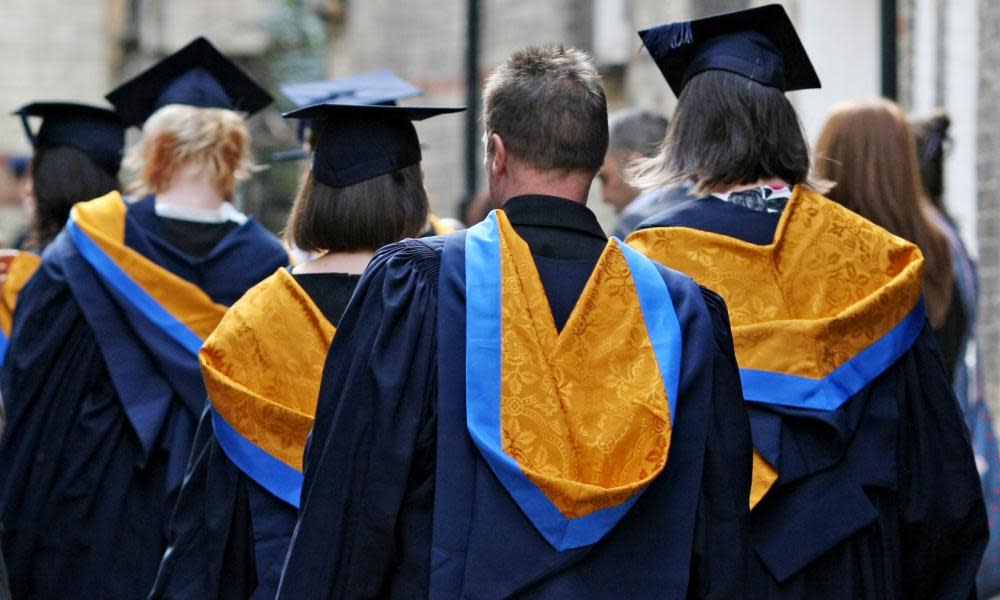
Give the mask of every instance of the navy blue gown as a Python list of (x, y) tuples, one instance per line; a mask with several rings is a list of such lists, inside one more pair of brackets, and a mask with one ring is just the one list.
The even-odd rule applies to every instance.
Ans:
[[(925, 324), (917, 340), (900, 359), (835, 411), (821, 411), (748, 403), (755, 445), (777, 468), (780, 479), (751, 513), (752, 551), (746, 598), (974, 598), (976, 571), (988, 537), (983, 500), (966, 429), (929, 324)], [(760, 245), (771, 244), (782, 213), (759, 212), (710, 197), (692, 200), (650, 218), (639, 227), (684, 227), (717, 233)]]
[[(750, 457), (749, 423), (741, 393), (725, 305), (718, 296), (675, 273), (670, 283), (688, 291), (677, 309), (691, 329), (685, 330), (685, 364), (701, 366), (682, 371), (681, 397), (691, 400), (673, 430), (668, 466), (609, 535), (593, 546), (558, 552), (542, 539), (487, 466), (466, 430), (464, 397), (465, 315), (461, 308), (464, 232), (443, 238), (411, 240), (383, 248), (370, 264), (341, 323), (327, 360), (315, 424), (307, 454), (300, 517), (282, 576), (279, 598), (510, 598), (664, 597), (664, 583), (687, 588), (688, 597), (738, 598), (744, 594)], [(533, 196), (513, 199), (504, 207), (511, 223), (531, 249), (558, 329), (562, 328), (608, 240), (587, 208), (557, 198)]]
[[(175, 347), (154, 348), (144, 344), (143, 332), (135, 328), (64, 231), (46, 250), (41, 268), (21, 293), (9, 353), (0, 380), (9, 418), (0, 449), (0, 514), (4, 523), (3, 544), (14, 595), (20, 598), (145, 598), (153, 581), (164, 549), (167, 519), (182, 479), (205, 395), (196, 362)], [(278, 241), (257, 223), (206, 225), (161, 219), (155, 215), (152, 196), (129, 206), (124, 243), (167, 270), (201, 287), (215, 302), (229, 305), (245, 291), (288, 261)], [(118, 390), (128, 390), (131, 398), (127, 407)], [(175, 236), (184, 232), (190, 245)], [(204, 256), (190, 254), (206, 248)]]
[[(168, 533), (168, 544), (150, 598), (179, 599), (195, 598), (224, 600), (269, 599), (275, 596), (286, 553), (295, 525), (298, 512), (296, 508), (273, 495), (238, 468), (229, 458), (219, 444), (213, 426), (210, 409), (206, 407), (199, 422), (189, 466), (174, 509)], [(336, 327), (359, 279), (358, 275), (324, 274), (293, 275), (329, 322)]]

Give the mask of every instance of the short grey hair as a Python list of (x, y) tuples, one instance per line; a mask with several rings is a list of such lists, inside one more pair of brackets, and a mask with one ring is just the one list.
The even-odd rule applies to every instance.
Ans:
[(609, 116), (609, 152), (621, 156), (636, 153), (646, 157), (650, 157), (656, 154), (664, 140), (669, 122), (664, 116), (648, 110), (636, 108), (618, 110)]
[[(511, 156), (538, 170), (579, 171), (596, 173), (602, 165), (608, 145), (608, 129), (606, 96), (600, 75), (585, 52), (561, 45), (533, 46), (514, 52), (489, 76), (484, 88), (483, 123), (487, 139), (495, 133), (502, 139)], [(493, 152), (488, 142), (487, 153)]]

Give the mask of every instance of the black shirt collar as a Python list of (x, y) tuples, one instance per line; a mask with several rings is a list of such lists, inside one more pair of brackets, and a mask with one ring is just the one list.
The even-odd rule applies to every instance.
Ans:
[(583, 204), (560, 197), (536, 194), (518, 196), (510, 199), (502, 207), (514, 227), (532, 226), (563, 229), (586, 234), (606, 243), (607, 237), (593, 212)]

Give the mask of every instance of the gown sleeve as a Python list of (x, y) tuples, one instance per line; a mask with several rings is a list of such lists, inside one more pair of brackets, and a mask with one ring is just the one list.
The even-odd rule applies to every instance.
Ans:
[(315, 423), (305, 458), (304, 482), (300, 512), (280, 583), (278, 598), (413, 597), (427, 588), (433, 493), (435, 406), (437, 391), (436, 350), (437, 292), (440, 250), (420, 241), (408, 240), (385, 247), (374, 257), (338, 327), (325, 364)]
[(705, 288), (701, 288), (712, 322), (716, 348), (713, 369), (712, 409), (706, 441), (704, 467), (696, 522), (691, 575), (688, 596), (694, 598), (743, 598), (745, 593), (746, 563), (750, 552), (749, 537), (749, 505), (750, 477), (753, 451), (749, 418), (744, 402), (726, 305), (719, 295)]
[(904, 396), (901, 408), (899, 457), (906, 457), (899, 467), (899, 483), (904, 501), (901, 508), (902, 516), (903, 585), (905, 596), (913, 598), (951, 598), (974, 597), (976, 572), (988, 539), (988, 528), (981, 486), (964, 421), (940, 357), (935, 350), (930, 327), (926, 326), (911, 351), (912, 359), (904, 362)]

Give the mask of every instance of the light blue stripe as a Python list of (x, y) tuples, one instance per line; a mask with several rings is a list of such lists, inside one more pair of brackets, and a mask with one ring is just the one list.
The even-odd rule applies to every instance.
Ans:
[(8, 337), (0, 330), (0, 367), (4, 364), (5, 357), (8, 349), (9, 341)]
[(241, 471), (276, 497), (296, 508), (299, 508), (303, 477), (302, 473), (276, 458), (247, 439), (234, 428), (212, 407), (212, 420), (216, 438), (226, 455)]
[[(499, 224), (494, 210), (486, 220), (468, 230), (466, 240), (466, 301), (467, 305), (466, 356), (467, 427), (474, 442), (495, 474), (539, 532), (558, 551), (592, 545), (601, 539), (628, 511), (641, 495), (641, 491), (619, 505), (602, 509), (575, 519), (566, 518), (551, 501), (523, 472), (515, 460), (503, 451), (501, 428), (502, 362), (502, 305)], [(664, 376), (673, 415), (680, 371), (680, 340), (660, 339), (680, 330), (663, 280), (652, 263), (630, 256), (640, 268), (635, 277), (646, 322), (653, 340), (659, 366), (667, 365)], [(660, 281), (658, 287), (650, 274)], [(663, 306), (664, 297), (669, 308)]]
[(80, 228), (71, 215), (68, 225), (72, 240), (83, 257), (91, 265), (104, 281), (116, 290), (157, 327), (196, 357), (203, 343), (201, 338), (162, 306), (138, 284)]
[(925, 321), (925, 306), (922, 298), (905, 318), (886, 334), (822, 379), (816, 379), (771, 371), (748, 369), (740, 369), (744, 395), (747, 401), (809, 409), (831, 411), (837, 409), (883, 373), (912, 347), (923, 328)]

